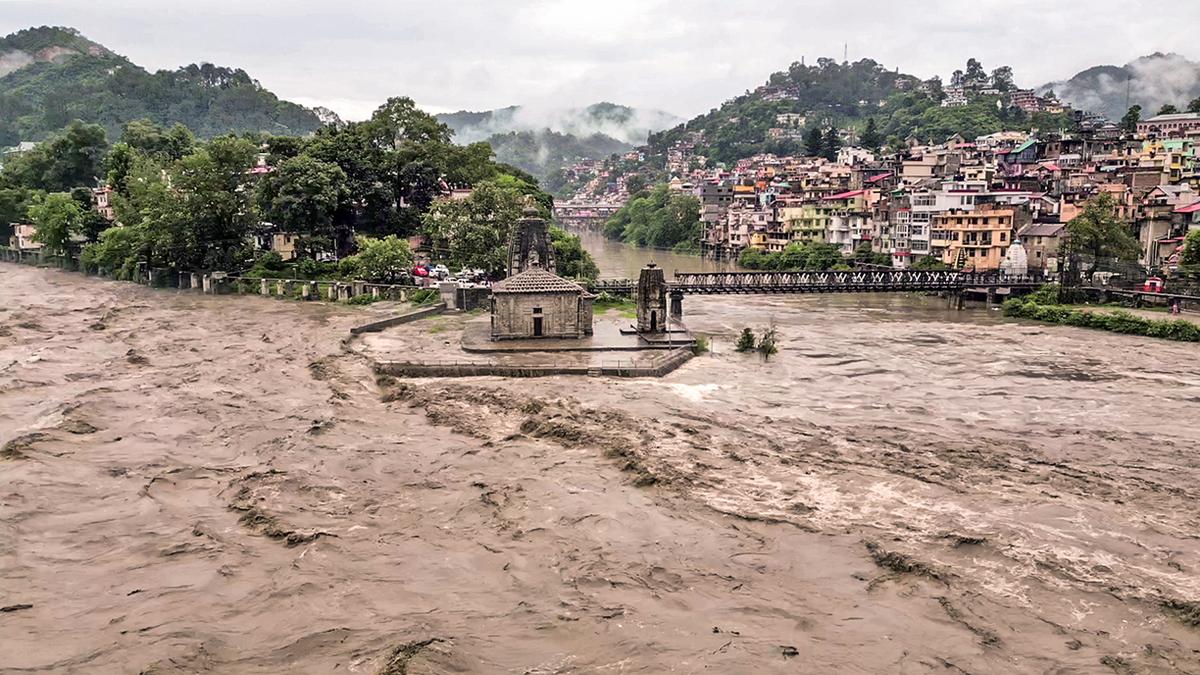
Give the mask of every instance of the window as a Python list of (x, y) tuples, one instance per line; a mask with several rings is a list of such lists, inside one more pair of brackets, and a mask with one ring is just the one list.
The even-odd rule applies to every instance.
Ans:
[(542, 313), (542, 308), (538, 307), (534, 307), (532, 311), (534, 315), (541, 315)]

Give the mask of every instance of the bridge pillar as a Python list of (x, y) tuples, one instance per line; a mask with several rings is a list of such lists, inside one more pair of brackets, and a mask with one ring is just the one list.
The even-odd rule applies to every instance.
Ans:
[(682, 322), (683, 312), (682, 301), (683, 303), (683, 291), (674, 290), (670, 292), (670, 316), (672, 321), (677, 323)]
[(996, 304), (997, 300), (997, 289), (989, 287), (986, 294), (986, 306), (989, 308)]
[(668, 318), (667, 289), (664, 271), (653, 263), (649, 263), (646, 267), (641, 270), (636, 291), (637, 309), (637, 328), (640, 333), (665, 333)]

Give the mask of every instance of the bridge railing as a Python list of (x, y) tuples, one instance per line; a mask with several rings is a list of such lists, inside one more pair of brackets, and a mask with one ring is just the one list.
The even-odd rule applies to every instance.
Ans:
[(896, 270), (862, 269), (858, 270), (828, 270), (785, 272), (727, 272), (677, 273), (670, 284), (672, 288), (688, 293), (785, 292), (870, 292), (959, 290), (978, 287), (987, 288), (1037, 285), (1043, 281), (1037, 275), (1008, 275), (997, 272), (972, 272), (953, 270)]

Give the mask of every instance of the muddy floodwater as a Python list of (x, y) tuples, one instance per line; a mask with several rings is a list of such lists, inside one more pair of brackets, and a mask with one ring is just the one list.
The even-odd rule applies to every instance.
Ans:
[(716, 261), (704, 259), (697, 255), (680, 254), (664, 249), (639, 248), (611, 240), (594, 230), (570, 229), (572, 233), (579, 236), (584, 247), (596, 261), (601, 279), (637, 279), (640, 271), (646, 264), (652, 262), (664, 269), (669, 276), (676, 272), (703, 272), (736, 271), (743, 269), (733, 261)]
[[(364, 347), (347, 329), (387, 310), (166, 291), (5, 264), (0, 277), (0, 671), (74, 673), (1200, 673), (1200, 350), (1194, 345), (1010, 321), (985, 310), (949, 311), (940, 300), (899, 296), (759, 296), (685, 299), (688, 327), (712, 337), (716, 353), (696, 358), (664, 379), (545, 378), (376, 381)], [(739, 330), (778, 327), (782, 351), (767, 363), (731, 350)], [(454, 319), (394, 328), (388, 343), (402, 348), (453, 339)]]

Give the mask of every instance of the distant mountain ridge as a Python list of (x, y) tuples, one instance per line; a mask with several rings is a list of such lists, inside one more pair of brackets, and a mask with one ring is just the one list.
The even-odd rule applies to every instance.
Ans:
[(526, 131), (539, 132), (547, 129), (562, 134), (585, 137), (601, 134), (631, 146), (645, 143), (649, 134), (677, 125), (682, 119), (672, 114), (657, 110), (642, 110), (602, 101), (583, 108), (544, 109), (526, 106), (514, 106), (486, 111), (462, 111), (437, 115), (438, 119), (454, 129), (456, 141), (463, 144), (484, 140), (492, 135)]
[(1142, 105), (1143, 117), (1153, 116), (1164, 104), (1173, 104), (1182, 110), (1191, 101), (1200, 96), (1200, 64), (1177, 54), (1154, 53), (1137, 59), (1123, 66), (1103, 65), (1083, 70), (1067, 80), (1049, 83), (1039, 88), (1040, 93), (1053, 90), (1061, 100), (1077, 108), (1103, 115), (1111, 120), (1119, 120), (1131, 105)]
[(314, 111), (278, 98), (240, 69), (225, 68), (206, 63), (151, 73), (104, 46), (89, 40), (73, 28), (42, 27), (26, 29), (0, 39), (0, 146), (41, 139), (75, 119), (104, 126), (112, 136), (117, 134), (125, 123), (137, 119), (149, 119), (163, 125), (183, 123), (203, 138), (231, 132), (257, 131), (303, 135), (322, 127), (322, 119)]
[(514, 106), (488, 111), (462, 111), (437, 115), (438, 119), (453, 129), (457, 143), (487, 142), (492, 146), (498, 161), (511, 164), (543, 179), (572, 162), (583, 159), (601, 159), (646, 143), (650, 134), (673, 126), (683, 120), (671, 114), (660, 111), (644, 111), (603, 101), (583, 108), (545, 110), (522, 106)]

